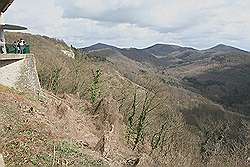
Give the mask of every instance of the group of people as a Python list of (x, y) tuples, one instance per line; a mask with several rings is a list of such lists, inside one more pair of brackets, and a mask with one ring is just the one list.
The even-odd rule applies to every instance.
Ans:
[(25, 53), (25, 49), (27, 44), (26, 43), (24, 39), (23, 41), (22, 37), (20, 40), (16, 41), (13, 42), (13, 48), (15, 49), (15, 53), (20, 54), (24, 54)]
[[(25, 49), (27, 45), (27, 43), (21, 38), (20, 40), (16, 41), (13, 42), (12, 47), (14, 49), (13, 53), (14, 52), (17, 54), (25, 54)], [(6, 48), (5, 43), (3, 39), (0, 39), (0, 54), (2, 54), (6, 53)]]

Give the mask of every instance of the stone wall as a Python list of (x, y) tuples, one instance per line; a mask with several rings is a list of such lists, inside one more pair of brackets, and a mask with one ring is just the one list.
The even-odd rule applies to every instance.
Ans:
[(0, 84), (17, 89), (22, 90), (27, 90), (31, 91), (35, 93), (40, 93), (41, 89), (37, 72), (36, 67), (35, 59), (33, 55), (31, 54), (24, 55), (14, 54), (8, 54), (6, 55), (0, 55)]

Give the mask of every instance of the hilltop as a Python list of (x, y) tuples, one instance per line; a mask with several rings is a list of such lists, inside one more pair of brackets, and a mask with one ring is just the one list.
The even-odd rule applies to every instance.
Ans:
[(176, 45), (162, 44), (156, 44), (152, 46), (143, 49), (131, 48), (120, 48), (113, 46), (101, 43), (96, 44), (88, 47), (78, 49), (81, 51), (86, 53), (90, 52), (94, 52), (98, 51), (99, 52), (106, 49), (110, 49), (118, 51), (123, 54), (129, 58), (139, 62), (146, 62), (159, 65), (162, 67), (167, 67), (175, 65), (184, 65), (189, 62), (190, 63), (195, 63), (195, 61), (200, 61), (215, 57), (213, 56), (218, 56), (227, 54), (231, 54), (249, 56), (250, 52), (246, 51), (230, 46), (225, 45), (223, 44), (219, 44), (211, 48), (203, 50), (199, 50), (189, 47), (184, 47)]
[[(10, 41), (22, 37), (31, 45), (31, 51), (36, 56), (39, 78), (44, 91), (45, 97), (35, 97), (26, 92), (21, 92), (0, 86), (0, 126), (2, 130), (0, 136), (0, 148), (7, 166), (51, 166), (55, 165), (82, 166), (145, 166), (188, 166), (192, 167), (211, 166), (247, 166), (248, 129), (249, 120), (245, 115), (232, 112), (226, 108), (200, 93), (196, 87), (183, 82), (187, 74), (181, 70), (188, 65), (184, 63), (175, 67), (167, 63), (163, 66), (159, 59), (165, 51), (160, 52), (161, 56), (156, 57), (150, 53), (151, 49), (119, 48), (101, 44), (79, 50), (68, 46), (62, 41), (38, 35), (9, 33), (6, 38)], [(182, 60), (187, 59), (197, 63), (201, 60), (191, 56), (181, 56)], [(187, 48), (179, 52), (202, 52)], [(206, 58), (202, 63), (207, 62)], [(170, 54), (178, 51), (174, 50)]]

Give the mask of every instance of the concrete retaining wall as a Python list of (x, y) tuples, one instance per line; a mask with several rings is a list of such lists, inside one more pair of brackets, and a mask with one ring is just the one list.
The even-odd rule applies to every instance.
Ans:
[(24, 55), (14, 54), (8, 54), (4, 55), (0, 55), (0, 84), (22, 90), (27, 90), (31, 91), (35, 93), (40, 93), (41, 89), (37, 72), (36, 67), (35, 59), (33, 55), (31, 54)]

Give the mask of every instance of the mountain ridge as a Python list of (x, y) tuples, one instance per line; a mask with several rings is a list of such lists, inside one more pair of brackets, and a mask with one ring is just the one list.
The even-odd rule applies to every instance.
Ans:
[(193, 47), (185, 46), (181, 46), (176, 44), (158, 43), (152, 45), (147, 47), (142, 48), (130, 47), (118, 47), (113, 45), (102, 43), (97, 43), (89, 46), (77, 48), (80, 50), (83, 50), (87, 48), (92, 49), (94, 49), (96, 46), (104, 48), (106, 47), (110, 48), (123, 49), (129, 49), (134, 48), (140, 50), (145, 50), (157, 47), (172, 47), (174, 49), (178, 49), (182, 48), (183, 49), (187, 49), (199, 51), (204, 51), (212, 49), (218, 49), (222, 48), (223, 49), (228, 48), (240, 50), (249, 53), (249, 51), (245, 49), (243, 49), (233, 46), (228, 45), (221, 43), (217, 44), (206, 49), (197, 49)]
[(235, 54), (236, 55), (244, 55), (250, 56), (250, 52), (236, 48), (236, 47), (229, 46), (222, 44), (217, 45), (208, 49), (201, 50), (195, 49), (191, 47), (185, 47), (176, 45), (162, 44), (156, 44), (146, 48), (141, 49), (135, 48), (121, 48), (101, 43), (99, 43), (83, 48), (79, 48), (80, 51), (86, 53), (99, 51), (102, 49), (108, 48), (116, 51), (129, 58), (138, 62), (143, 63), (151, 64), (159, 68), (165, 68), (171, 66), (181, 65), (197, 61), (203, 61), (206, 59), (211, 59), (216, 60), (218, 59), (213, 57), (223, 56), (229, 57), (227, 55)]
[(231, 52), (241, 52), (248, 53), (250, 52), (242, 49), (239, 49), (239, 48), (227, 45), (221, 44), (219, 44), (215, 46), (207, 49), (202, 51), (216, 51)]

